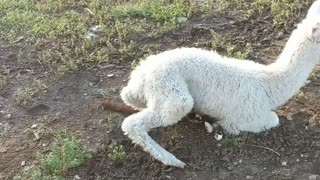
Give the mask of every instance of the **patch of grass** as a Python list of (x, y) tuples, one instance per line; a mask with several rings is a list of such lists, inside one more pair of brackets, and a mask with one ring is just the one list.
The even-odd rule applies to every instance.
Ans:
[(247, 43), (244, 49), (240, 50), (240, 48), (227, 41), (226, 39), (221, 36), (216, 32), (213, 30), (211, 30), (212, 39), (211, 40), (211, 45), (212, 49), (216, 50), (229, 57), (231, 57), (239, 59), (245, 59), (249, 57), (252, 52), (252, 47), (250, 43)]
[(228, 145), (240, 147), (247, 141), (249, 137), (250, 137), (248, 133), (242, 133), (236, 136), (232, 135), (226, 135), (224, 138), (223, 142), (227, 144)]
[(298, 101), (302, 101), (305, 100), (306, 97), (305, 96), (304, 92), (301, 90), (300, 90), (294, 95), (294, 99)]
[(310, 0), (303, 0), (305, 1), (297, 0), (279, 0), (275, 1), (265, 0), (217, 0), (215, 4), (211, 2), (211, 11), (215, 11), (216, 13), (220, 13), (228, 9), (233, 9), (240, 10), (248, 17), (261, 13), (266, 13), (270, 12), (273, 19), (273, 24), (276, 26), (285, 25), (288, 19), (293, 17), (300, 13), (301, 9), (309, 5), (314, 1)]
[(39, 180), (60, 179), (64, 179), (65, 174), (72, 168), (76, 167), (80, 165), (87, 159), (91, 157), (90, 153), (87, 151), (75, 137), (63, 134), (56, 137), (54, 142), (50, 149), (50, 153), (46, 155), (40, 155), (39, 157), (40, 159), (38, 164), (30, 171), (20, 176), (16, 176), (15, 179), (26, 179)]
[(5, 76), (0, 74), (0, 89), (6, 85), (7, 83), (7, 77)]
[(113, 144), (110, 144), (108, 148), (109, 148), (110, 154), (109, 152), (108, 157), (112, 159), (113, 160), (123, 160), (127, 158), (127, 155), (123, 146), (123, 145), (115, 143), (111, 143)]
[[(109, 62), (118, 63), (127, 60), (131, 61), (142, 56), (144, 52), (138, 51), (140, 44), (137, 44), (137, 37), (143, 37), (158, 36), (179, 27), (178, 17), (189, 17), (191, 5), (187, 1), (181, 0), (166, 1), (168, 0), (146, 0), (114, 1), (95, 0), (91, 1), (81, 0), (77, 1), (65, 0), (48, 0), (44, 1), (28, 0), (3, 0), (0, 5), (0, 39), (4, 43), (11, 44), (11, 46), (21, 49), (17, 60), (23, 65), (36, 64), (43, 68), (48, 69), (52, 72), (62, 75), (67, 72), (79, 70), (81, 68), (90, 68), (98, 64)], [(99, 25), (99, 30), (92, 28)], [(24, 40), (18, 41), (22, 36)]]
[(25, 88), (18, 91), (17, 92), (14, 98), (15, 102), (19, 105), (25, 105), (28, 101), (29, 100), (34, 96), (41, 93), (46, 92), (47, 88), (46, 84), (39, 80), (37, 80), (30, 86), (32, 87)]

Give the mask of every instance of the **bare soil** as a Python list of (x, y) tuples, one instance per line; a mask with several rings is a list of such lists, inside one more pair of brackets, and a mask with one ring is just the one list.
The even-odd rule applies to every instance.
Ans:
[[(95, 69), (72, 73), (59, 78), (43, 77), (39, 77), (39, 69), (32, 67), (27, 71), (17, 63), (17, 56), (18, 50), (7, 49), (5, 45), (0, 45), (0, 57), (1, 73), (9, 75), (9, 83), (0, 90), (0, 120), (2, 133), (0, 137), (0, 179), (10, 179), (18, 173), (31, 167), (36, 161), (37, 152), (46, 153), (52, 141), (51, 131), (66, 130), (82, 138), (82, 142), (94, 152), (92, 158), (87, 161), (80, 167), (69, 172), (68, 179), (73, 179), (76, 174), (82, 179), (148, 179), (298, 179), (308, 179), (320, 174), (320, 75), (310, 78), (311, 82), (302, 89), (304, 96), (301, 100), (293, 98), (288, 103), (277, 110), (281, 118), (281, 126), (270, 131), (258, 134), (244, 134), (237, 138), (232, 136), (221, 141), (216, 141), (211, 134), (206, 133), (203, 123), (186, 118), (176, 125), (164, 128), (153, 129), (150, 133), (155, 140), (187, 164), (186, 169), (179, 169), (165, 166), (155, 160), (138, 146), (134, 146), (129, 139), (124, 136), (120, 128), (124, 116), (120, 114), (97, 109), (97, 102), (102, 99), (100, 91), (105, 91), (116, 102), (120, 101), (119, 91), (126, 83), (130, 70), (130, 63), (100, 65)], [(210, 28), (221, 34), (230, 41), (240, 47), (244, 47), (247, 41), (252, 44), (253, 50), (251, 58), (258, 62), (268, 64), (276, 58), (294, 27), (295, 19), (286, 26), (277, 30), (273, 29), (271, 20), (268, 15), (254, 19), (245, 20), (235, 14), (231, 16), (222, 15), (216, 18), (194, 18), (189, 20), (186, 26), (156, 39), (147, 39), (141, 38), (141, 43), (152, 43), (160, 45), (158, 51), (184, 46), (210, 48), (211, 39)], [(14, 95), (18, 88), (31, 84), (34, 79), (45, 78), (48, 83), (48, 89), (46, 93), (34, 97), (24, 106), (17, 106), (14, 100)], [(125, 160), (114, 161), (108, 158), (108, 146), (112, 141), (123, 145), (128, 156)], [(40, 139), (36, 140), (32, 131), (40, 131)], [(32, 124), (40, 125), (30, 131)], [(21, 161), (26, 161), (26, 165), (21, 166)], [(109, 78), (107, 74), (115, 74)]]

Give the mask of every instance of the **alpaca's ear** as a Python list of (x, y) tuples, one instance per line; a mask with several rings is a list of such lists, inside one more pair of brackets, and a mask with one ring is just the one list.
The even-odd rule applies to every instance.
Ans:
[(311, 6), (308, 11), (307, 18), (310, 19), (315, 19), (313, 20), (319, 21), (320, 17), (320, 0), (316, 0)]

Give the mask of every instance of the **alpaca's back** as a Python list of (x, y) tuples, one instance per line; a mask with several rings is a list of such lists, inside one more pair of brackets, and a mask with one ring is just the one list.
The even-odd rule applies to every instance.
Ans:
[[(165, 87), (160, 83), (171, 83), (173, 88), (178, 81), (186, 81), (189, 91), (194, 100), (194, 108), (205, 113), (209, 113), (217, 116), (221, 113), (225, 114), (223, 108), (227, 105), (238, 106), (239, 102), (241, 96), (248, 96), (255, 98), (261, 97), (261, 93), (256, 87), (262, 82), (265, 75), (265, 66), (251, 61), (242, 60), (241, 61), (223, 57), (214, 52), (193, 48), (183, 48), (167, 51), (156, 55), (150, 56), (144, 61), (132, 72), (131, 79), (128, 85), (127, 89), (134, 89), (131, 93), (137, 92), (135, 96), (139, 98), (139, 102), (146, 97), (154, 95), (158, 89)], [(250, 93), (252, 86), (257, 89)], [(227, 93), (229, 98), (224, 98)], [(240, 102), (243, 104), (246, 102)], [(124, 100), (127, 104), (128, 102)]]

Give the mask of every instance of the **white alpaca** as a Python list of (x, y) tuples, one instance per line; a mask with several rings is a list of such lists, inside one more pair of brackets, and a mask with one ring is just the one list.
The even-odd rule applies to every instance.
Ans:
[(279, 124), (278, 116), (272, 110), (282, 105), (287, 101), (301, 88), (316, 64), (320, 64), (320, 0), (316, 0), (309, 10), (307, 16), (293, 32), (280, 56), (275, 63), (268, 65), (259, 64), (251, 61), (234, 59), (220, 56), (215, 52), (194, 48), (181, 48), (168, 51), (155, 55), (150, 56), (137, 67), (131, 74), (129, 84), (121, 91), (121, 98), (126, 104), (142, 111), (125, 118), (121, 128), (134, 143), (138, 144), (153, 156), (164, 164), (183, 168), (185, 164), (159, 145), (148, 135), (148, 131), (152, 128), (168, 126), (176, 123), (193, 109), (197, 112), (221, 119), (219, 123), (227, 133), (236, 134), (245, 131), (257, 133), (275, 127)]

